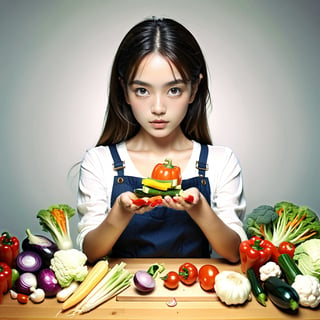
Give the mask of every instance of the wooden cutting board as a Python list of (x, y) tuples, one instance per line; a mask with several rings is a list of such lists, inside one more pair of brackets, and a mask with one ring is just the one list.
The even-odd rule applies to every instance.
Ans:
[(121, 301), (162, 301), (167, 302), (175, 298), (177, 302), (186, 301), (218, 301), (217, 295), (213, 292), (206, 292), (200, 287), (199, 281), (190, 286), (184, 285), (183, 283), (179, 283), (179, 287), (174, 290), (167, 289), (163, 284), (163, 280), (157, 277), (156, 282), (156, 287), (152, 292), (148, 293), (142, 293), (137, 290), (133, 284), (124, 291), (119, 294), (116, 298), (116, 300)]

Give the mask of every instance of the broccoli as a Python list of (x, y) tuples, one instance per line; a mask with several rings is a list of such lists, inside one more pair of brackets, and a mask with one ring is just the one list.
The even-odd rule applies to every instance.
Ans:
[(298, 206), (290, 202), (284, 201), (278, 203), (273, 207), (267, 205), (263, 205), (258, 207), (248, 214), (244, 221), (244, 228), (248, 236), (248, 237), (257, 236), (270, 241), (277, 247), (281, 242), (286, 241), (290, 242), (296, 245), (299, 244), (307, 239), (316, 238), (320, 238), (320, 222), (317, 214), (307, 207), (305, 206)]
[(265, 235), (261, 232), (261, 226), (263, 225), (267, 225), (272, 224), (277, 218), (278, 220), (278, 215), (275, 211), (273, 207), (268, 205), (260, 205), (260, 206), (254, 209), (251, 213), (247, 215), (244, 221), (244, 228), (249, 238), (255, 235), (262, 237)]

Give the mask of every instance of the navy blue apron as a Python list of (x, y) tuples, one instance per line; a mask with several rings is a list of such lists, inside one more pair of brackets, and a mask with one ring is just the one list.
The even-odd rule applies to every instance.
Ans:
[[(110, 257), (209, 257), (209, 244), (207, 239), (201, 230), (186, 211), (180, 211), (165, 207), (159, 206), (143, 214), (135, 214), (113, 247)], [(121, 160), (115, 145), (109, 146), (114, 163), (114, 169), (119, 174), (114, 179), (111, 201), (111, 207), (120, 193), (131, 191), (142, 186), (142, 178), (124, 175), (125, 163)], [(210, 204), (210, 187), (208, 179), (205, 175), (207, 168), (208, 145), (201, 145), (201, 150), (199, 160), (196, 164), (198, 170), (199, 176), (181, 181), (183, 190), (192, 187), (197, 187)]]

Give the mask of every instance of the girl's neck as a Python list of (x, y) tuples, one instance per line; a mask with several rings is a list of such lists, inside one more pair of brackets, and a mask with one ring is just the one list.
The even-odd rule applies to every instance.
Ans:
[(127, 148), (129, 150), (138, 152), (140, 151), (144, 152), (159, 153), (163, 154), (164, 153), (168, 153), (174, 151), (180, 151), (192, 148), (192, 141), (186, 138), (182, 131), (177, 132), (172, 136), (163, 137), (163, 138), (154, 137), (144, 133), (142, 130), (136, 136), (126, 142)]

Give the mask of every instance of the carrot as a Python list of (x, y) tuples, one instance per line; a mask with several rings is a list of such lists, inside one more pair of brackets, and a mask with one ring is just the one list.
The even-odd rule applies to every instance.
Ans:
[(66, 218), (65, 212), (64, 211), (60, 209), (54, 208), (51, 213), (55, 218), (59, 226), (60, 226), (64, 233), (65, 234), (67, 233)]
[(162, 203), (162, 197), (161, 195), (157, 195), (157, 196), (150, 197), (147, 202), (147, 205), (151, 205), (151, 207), (155, 207), (157, 205)]
[(64, 311), (74, 306), (84, 299), (101, 280), (107, 273), (109, 269), (109, 265), (107, 260), (99, 260), (93, 267), (89, 272), (87, 276), (72, 295), (64, 302), (62, 306), (62, 310)]
[(286, 226), (285, 230), (286, 230), (290, 227), (292, 227), (296, 224), (298, 219), (298, 215), (296, 215), (294, 219), (291, 221), (290, 220)]
[(260, 230), (261, 234), (264, 236), (265, 236), (264, 227), (263, 223), (262, 225), (261, 223)]
[(277, 212), (279, 216), (280, 218), (284, 210), (283, 208), (280, 208)]
[(300, 221), (298, 221), (293, 225), (291, 226), (293, 227), (292, 230), (293, 230), (299, 225), (302, 220), (306, 218), (306, 214), (305, 214), (298, 220)]
[(306, 235), (300, 238), (299, 237), (299, 241), (308, 239), (309, 238), (315, 235), (316, 233), (317, 235), (317, 231), (313, 231), (313, 232)]

